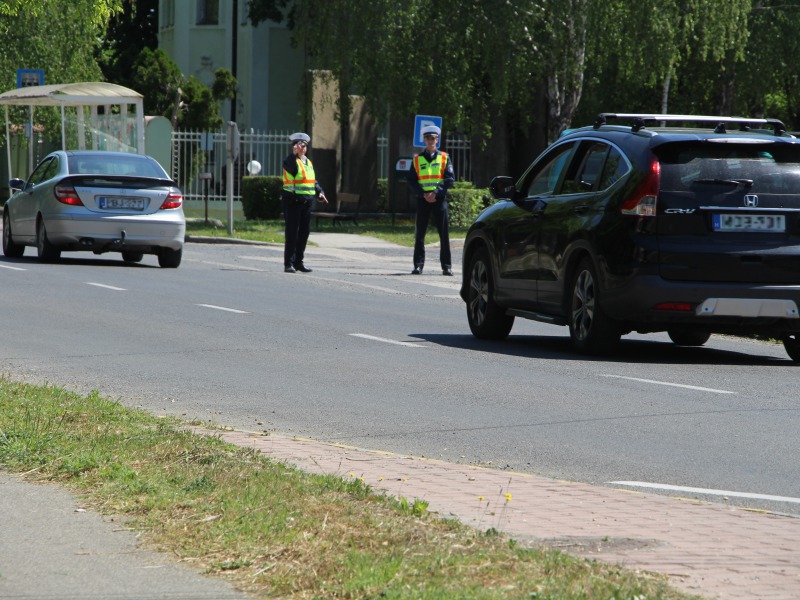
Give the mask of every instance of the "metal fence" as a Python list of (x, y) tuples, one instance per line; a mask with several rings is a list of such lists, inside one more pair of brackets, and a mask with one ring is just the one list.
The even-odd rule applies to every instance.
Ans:
[[(226, 132), (176, 131), (172, 135), (172, 156), (171, 175), (179, 184), (186, 200), (201, 200), (224, 201), (226, 197)], [(240, 133), (240, 148), (239, 157), (234, 165), (234, 185), (233, 196), (235, 201), (240, 200), (239, 189), (242, 177), (248, 174), (270, 176), (282, 176), (282, 162), (288, 152), (287, 140), (291, 132), (283, 131), (257, 132), (252, 130)], [(445, 137), (443, 146), (452, 157), (455, 167), (457, 180), (471, 181), (470, 156), (471, 148), (470, 141), (466, 136), (449, 134)], [(378, 139), (378, 178), (386, 178), (389, 172), (388, 157), (388, 139), (381, 135)]]
[[(471, 141), (466, 135), (460, 134), (445, 134), (442, 146), (451, 157), (455, 170), (456, 180), (472, 181), (471, 162)], [(382, 135), (378, 137), (378, 178), (383, 179), (388, 178), (389, 167), (388, 138)]]

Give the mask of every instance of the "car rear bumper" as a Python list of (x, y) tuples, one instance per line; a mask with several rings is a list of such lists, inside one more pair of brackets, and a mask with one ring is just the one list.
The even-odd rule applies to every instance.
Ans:
[(96, 250), (112, 246), (119, 246), (111, 249), (120, 250), (124, 248), (144, 251), (148, 249), (167, 248), (178, 250), (183, 247), (185, 236), (185, 221), (181, 213), (165, 213), (157, 219), (150, 215), (146, 218), (133, 216), (84, 217), (60, 218), (49, 219), (45, 221), (48, 239), (52, 245), (65, 249), (84, 250)]
[(604, 312), (611, 318), (628, 324), (633, 331), (657, 331), (676, 326), (691, 326), (705, 328), (711, 331), (751, 333), (783, 331), (800, 331), (800, 285), (756, 285), (686, 282), (667, 281), (657, 276), (643, 276), (632, 279), (624, 286), (605, 291), (601, 301)]

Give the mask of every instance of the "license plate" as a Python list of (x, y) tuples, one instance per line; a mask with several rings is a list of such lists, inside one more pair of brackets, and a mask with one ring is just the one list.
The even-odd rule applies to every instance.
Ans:
[(714, 231), (727, 232), (785, 232), (785, 215), (749, 214), (713, 214), (713, 227)]
[(98, 198), (98, 207), (101, 209), (117, 209), (140, 210), (144, 209), (144, 198), (112, 196), (108, 197), (102, 196)]

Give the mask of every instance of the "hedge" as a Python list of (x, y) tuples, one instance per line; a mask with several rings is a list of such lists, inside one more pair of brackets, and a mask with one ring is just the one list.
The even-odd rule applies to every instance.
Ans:
[(283, 183), (281, 177), (275, 176), (247, 176), (242, 179), (241, 198), (243, 212), (246, 220), (272, 220), (280, 218), (282, 211), (282, 205), (280, 195)]

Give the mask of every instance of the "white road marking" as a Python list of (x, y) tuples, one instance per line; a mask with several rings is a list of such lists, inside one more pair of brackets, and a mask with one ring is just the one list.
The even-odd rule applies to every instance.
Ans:
[(14, 267), (7, 265), (0, 265), (0, 268), (5, 268), (11, 270), (24, 271), (28, 270), (24, 268)]
[(224, 307), (214, 305), (204, 304), (197, 304), (197, 306), (203, 307), (229, 312), (240, 314), (250, 314), (246, 311), (245, 311)]
[(405, 342), (393, 340), (388, 339), (369, 335), (365, 334), (355, 333), (351, 333), (350, 336), (386, 343), (410, 347), (424, 347), (423, 345), (410, 342)]
[(624, 376), (605, 374), (601, 374), (602, 377), (616, 378), (653, 384), (676, 387), (700, 391), (722, 394), (735, 394), (736, 392), (732, 391), (709, 388), (661, 381)]
[(99, 287), (106, 289), (117, 291), (128, 291), (124, 288), (122, 288), (109, 285), (91, 282), (86, 282), (87, 286), (88, 285)]
[(698, 494), (720, 496), (733, 497), (781, 502), (794, 503), (800, 504), (800, 498), (789, 497), (731, 491), (679, 486), (664, 484), (642, 482), (630, 481), (615, 481), (607, 483), (614, 485), (620, 485), (652, 489), (656, 489)]

